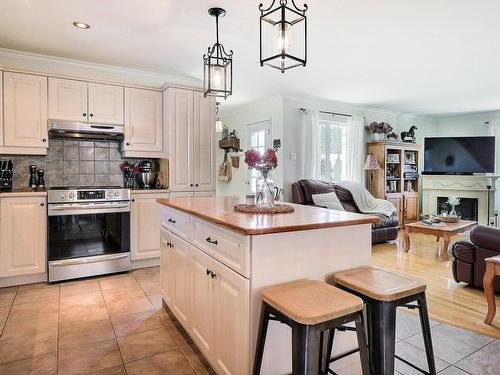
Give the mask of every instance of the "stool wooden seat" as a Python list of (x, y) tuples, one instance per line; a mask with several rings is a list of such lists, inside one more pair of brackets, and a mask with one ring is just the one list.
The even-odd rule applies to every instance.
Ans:
[[(421, 281), (380, 269), (369, 267), (362, 267), (336, 273), (334, 277), (335, 286), (362, 298), (366, 306), (371, 372), (378, 375), (393, 375), (395, 358), (426, 374), (436, 374), (429, 319), (425, 295), (426, 285)], [(419, 313), (428, 367), (428, 371), (423, 370), (395, 354), (396, 311), (399, 306), (411, 309), (417, 309)]]
[[(263, 357), (268, 326), (270, 321), (277, 321), (290, 327), (292, 331), (292, 369), (294, 375), (308, 375), (327, 374), (333, 342), (334, 330), (352, 330), (356, 332), (363, 375), (369, 375), (369, 361), (365, 334), (363, 312), (363, 303), (362, 299), (347, 292), (322, 282), (313, 280), (299, 280), (266, 288), (262, 293), (262, 305), (253, 371), (253, 375), (259, 375)], [(355, 328), (343, 326), (350, 322), (355, 322)]]
[(380, 269), (369, 267), (361, 267), (337, 273), (334, 276), (335, 284), (340, 285), (359, 292), (373, 299), (381, 301), (392, 301), (426, 291), (426, 284), (422, 281), (410, 278)]
[(319, 281), (313, 280), (299, 280), (292, 282), (278, 285), (265, 289), (262, 293), (262, 299), (269, 304), (298, 323), (308, 325), (312, 325), (320, 323), (353, 313), (363, 309), (363, 303), (362, 299), (335, 287)]

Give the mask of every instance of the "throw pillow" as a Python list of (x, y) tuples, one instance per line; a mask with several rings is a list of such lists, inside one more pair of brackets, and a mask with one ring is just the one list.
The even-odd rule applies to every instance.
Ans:
[(335, 192), (329, 192), (331, 193), (318, 194), (314, 194), (312, 195), (312, 199), (315, 204), (315, 205), (324, 207), (335, 210), (345, 211), (345, 210), (342, 205)]

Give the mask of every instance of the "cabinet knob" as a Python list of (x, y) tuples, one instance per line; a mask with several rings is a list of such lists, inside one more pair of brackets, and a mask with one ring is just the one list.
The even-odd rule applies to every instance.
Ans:
[(135, 202), (135, 199), (131, 199), (131, 202)]
[(45, 203), (40, 203), (40, 206), (43, 206), (41, 207), (45, 206)]
[(197, 187), (200, 185), (196, 184), (194, 185)]
[(83, 117), (86, 117), (88, 115), (85, 113), (83, 113)]
[(176, 222), (176, 221), (170, 218), (169, 217), (168, 222), (175, 224)]
[(193, 187), (193, 184), (190, 184), (190, 187)]
[(217, 240), (213, 240), (209, 237), (207, 237), (206, 240), (208, 243), (216, 245), (218, 244), (218, 241)]
[(89, 116), (92, 117), (93, 117), (93, 114), (91, 112)]
[(130, 143), (128, 142), (127, 141), (126, 146), (130, 146)]
[(206, 272), (207, 276), (210, 275), (211, 271), (208, 269), (206, 269)]
[(210, 275), (212, 279), (216, 278), (217, 275), (215, 273), (211, 272), (211, 275)]
[(44, 142), (48, 141), (44, 138), (42, 140), (42, 142), (46, 143)]

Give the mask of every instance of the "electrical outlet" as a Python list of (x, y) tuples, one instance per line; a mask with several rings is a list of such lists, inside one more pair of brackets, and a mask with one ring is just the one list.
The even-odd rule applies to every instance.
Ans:
[(289, 158), (290, 160), (295, 161), (297, 158), (297, 154), (295, 153), (290, 153)]

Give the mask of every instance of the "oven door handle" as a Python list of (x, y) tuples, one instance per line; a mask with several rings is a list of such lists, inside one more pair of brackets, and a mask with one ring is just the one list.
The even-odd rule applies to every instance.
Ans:
[(130, 256), (128, 252), (127, 254), (114, 254), (98, 256), (93, 256), (86, 258), (71, 259), (56, 261), (50, 261), (50, 265), (55, 267), (62, 266), (77, 265), (82, 264), (95, 263), (105, 261), (120, 259), (126, 258)]
[(56, 205), (49, 205), (48, 210), (48, 216), (71, 215), (77, 215), (99, 213), (109, 213), (130, 212), (130, 203), (127, 203), (121, 204), (104, 204), (76, 205), (72, 204)]

